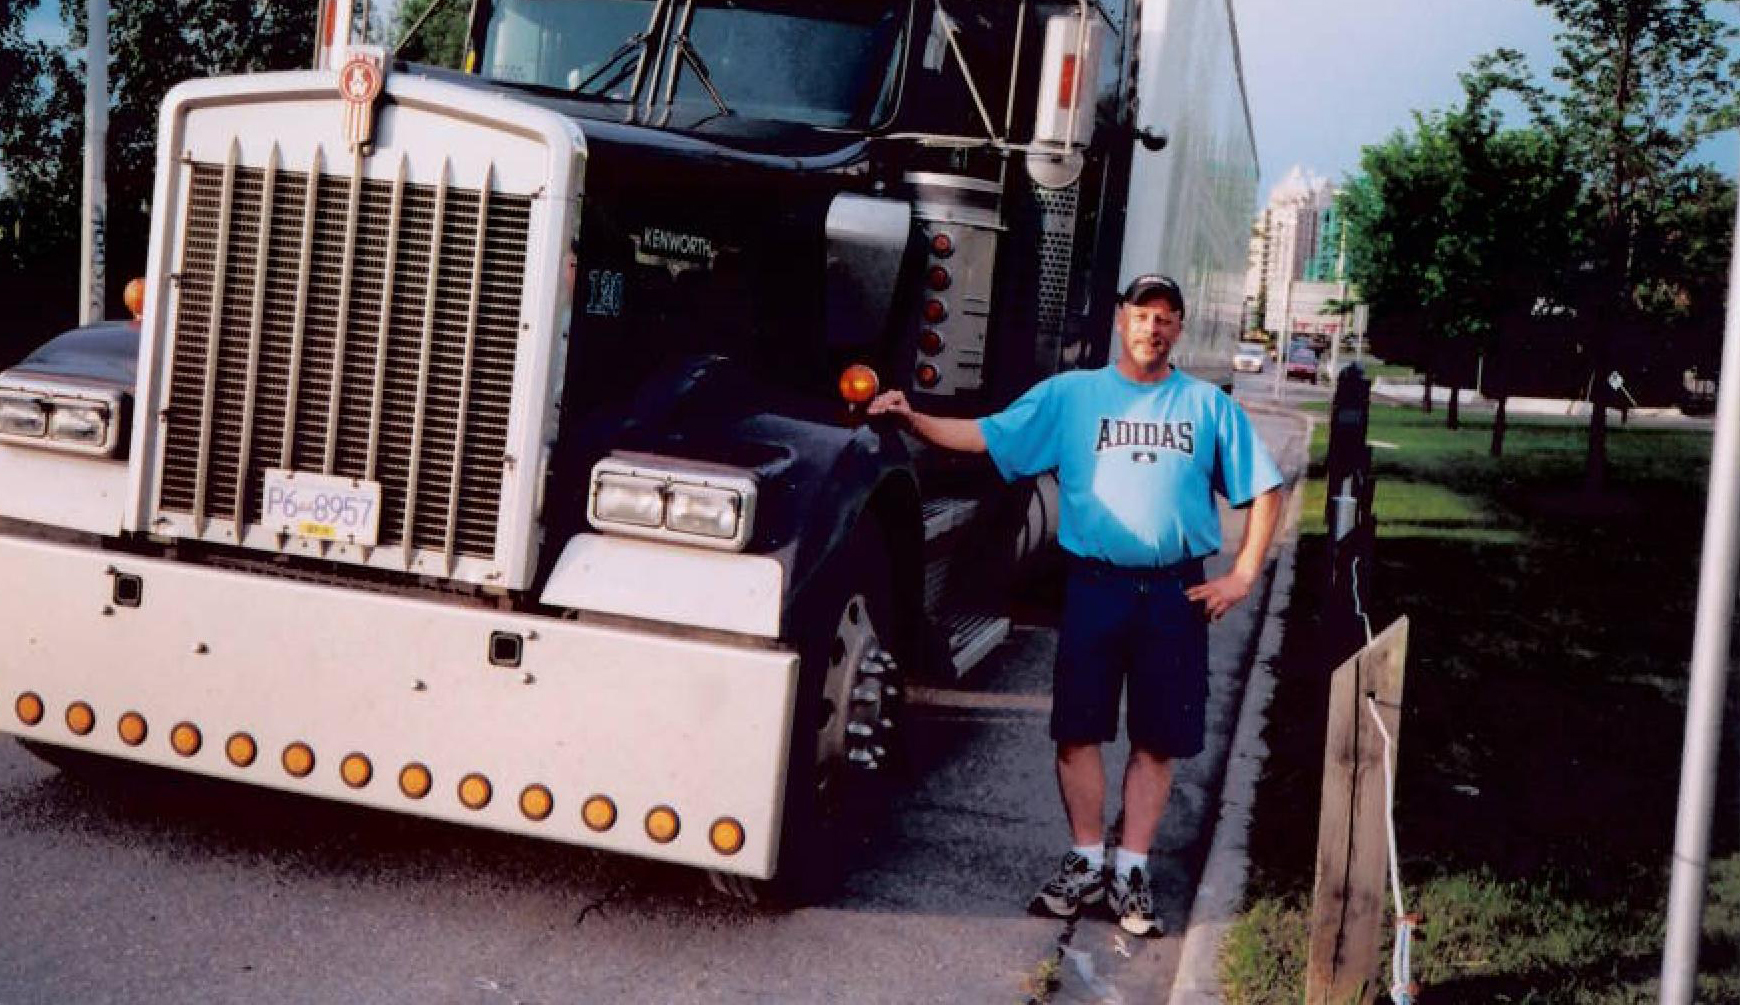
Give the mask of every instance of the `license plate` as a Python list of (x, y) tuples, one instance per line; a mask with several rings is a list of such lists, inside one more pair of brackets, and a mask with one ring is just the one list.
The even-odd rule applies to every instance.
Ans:
[(369, 546), (377, 545), (381, 491), (380, 482), (269, 468), (264, 472), (261, 525), (277, 533), (315, 539)]

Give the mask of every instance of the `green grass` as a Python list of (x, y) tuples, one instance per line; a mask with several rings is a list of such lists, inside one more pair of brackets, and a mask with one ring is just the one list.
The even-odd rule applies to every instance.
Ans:
[[(1397, 826), (1408, 905), (1426, 916), (1414, 947), (1414, 975), (1432, 1002), (1621, 1003), (1651, 1001), (1659, 964), (1710, 439), (1707, 433), (1613, 428), (1610, 441), (1612, 487), (1597, 497), (1581, 491), (1585, 432), (1579, 424), (1548, 420), (1512, 424), (1503, 460), (1488, 457), (1489, 416), (1466, 412), (1459, 432), (1443, 429), (1444, 415), (1380, 403), (1372, 409), (1368, 438), (1395, 445), (1373, 452), (1378, 536), (1372, 582), (1375, 625), (1406, 613), (1412, 621), (1397, 789)], [(1245, 1004), (1300, 1001), (1322, 758), (1326, 670), (1346, 655), (1321, 650), (1317, 628), (1324, 571), (1322, 458), (1327, 439), (1320, 424), (1304, 498), (1295, 585), (1266, 741), (1271, 748), (1253, 828), (1251, 901), (1222, 949), (1228, 1001)], [(1740, 789), (1732, 763), (1723, 765), (1698, 1001), (1740, 1004)]]

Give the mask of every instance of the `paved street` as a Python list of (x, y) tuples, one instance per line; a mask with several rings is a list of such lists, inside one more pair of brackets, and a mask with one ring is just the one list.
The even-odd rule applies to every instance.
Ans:
[[(643, 862), (219, 784), (96, 786), (59, 774), (11, 743), (0, 744), (0, 896), (10, 907), (0, 918), (0, 1002), (408, 1002), (427, 1003), (718, 1002), (1022, 1002), (1047, 969), (1062, 974), (1055, 1002), (1153, 1001), (1167, 989), (1179, 937), (1138, 943), (1097, 918), (1070, 925), (1027, 916), (1024, 903), (1065, 843), (1044, 724), (1055, 635), (1042, 612), (1024, 624), (963, 687), (935, 693), (914, 718), (914, 777), (861, 848), (840, 850), (853, 864), (836, 900), (790, 914), (749, 910), (714, 893), (697, 873)], [(1182, 930), (1216, 802), (1226, 740), (1261, 618), (1248, 604), (1212, 629), (1211, 750), (1181, 768), (1158, 850), (1157, 891), (1168, 928)], [(1280, 414), (1258, 414), (1259, 424), (1292, 473), (1302, 464), (1302, 426)], [(1237, 541), (1239, 515), (1227, 513), (1227, 538)]]

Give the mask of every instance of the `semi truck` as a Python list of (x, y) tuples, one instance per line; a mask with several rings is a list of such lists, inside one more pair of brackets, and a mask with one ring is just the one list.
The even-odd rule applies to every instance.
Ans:
[(58, 765), (131, 762), (695, 867), (741, 897), (797, 891), (841, 855), (832, 829), (875, 792), (900, 750), (909, 687), (958, 681), (1008, 633), (1008, 584), (1055, 532), (1055, 483), (1004, 484), (985, 459), (943, 455), (863, 414), (870, 393), (895, 386), (940, 414), (983, 415), (1055, 371), (1107, 363), (1116, 290), (1141, 271), (1176, 275), (1191, 306), (1178, 362), (1212, 381), (1228, 382), (1257, 167), (1230, 0), (474, 0), (462, 68), (408, 65), (383, 48), (324, 41), (316, 69), (183, 82), (163, 102), (141, 315), (54, 337), (0, 378), (0, 726)]

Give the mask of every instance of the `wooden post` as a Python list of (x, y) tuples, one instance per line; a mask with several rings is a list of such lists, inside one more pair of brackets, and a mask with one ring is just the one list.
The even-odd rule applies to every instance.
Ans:
[(1368, 710), (1366, 695), (1375, 695), (1379, 713), (1393, 741), (1398, 742), (1408, 622), (1402, 617), (1335, 671), (1331, 683), (1306, 985), (1306, 1005), (1341, 1005), (1373, 1002), (1382, 984), (1380, 955), (1388, 912), (1385, 897), (1388, 854), (1383, 739)]

